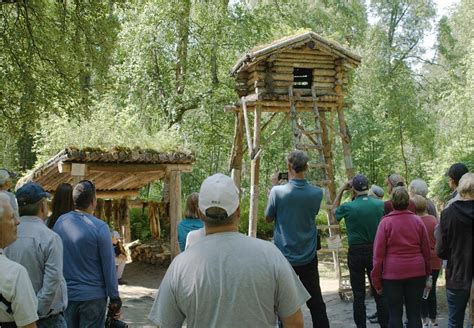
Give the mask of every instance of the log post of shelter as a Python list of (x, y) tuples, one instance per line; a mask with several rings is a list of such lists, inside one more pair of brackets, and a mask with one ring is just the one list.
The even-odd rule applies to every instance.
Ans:
[(173, 170), (169, 173), (170, 179), (169, 189), (170, 195), (170, 227), (171, 225), (170, 234), (170, 245), (171, 257), (173, 258), (179, 254), (179, 250), (177, 234), (177, 228), (178, 224), (182, 217), (181, 210), (181, 175), (180, 171)]
[(120, 199), (119, 204), (119, 227), (118, 227), (120, 235), (122, 236), (124, 242), (127, 243), (131, 241), (130, 217), (128, 202), (128, 197), (124, 197)]
[(259, 187), (260, 156), (261, 152), (260, 144), (261, 110), (260, 106), (256, 105), (254, 112), (254, 135), (251, 153), (251, 174), (250, 205), (249, 230), (248, 234), (252, 237), (256, 237), (258, 217), (258, 209)]
[(242, 112), (236, 112), (235, 115), (234, 140), (233, 143), (229, 168), (230, 168), (231, 176), (238, 189), (240, 190), (241, 184), (242, 167), (243, 155), (244, 152), (243, 147), (244, 125), (243, 119), (244, 120)]
[(343, 99), (344, 91), (344, 85), (343, 81), (347, 79), (346, 74), (346, 69), (344, 66), (344, 61), (340, 59), (337, 63), (336, 70), (338, 79), (336, 81), (336, 85), (334, 89), (336, 93), (340, 98), (338, 98), (342, 100), (338, 104), (337, 110), (339, 125), (339, 130), (342, 146), (343, 147), (344, 161), (346, 172), (346, 178), (351, 179), (354, 175), (354, 171), (350, 149), (351, 138), (350, 137), (347, 124), (345, 118), (344, 110), (345, 104)]
[[(249, 235), (255, 236), (257, 229), (258, 197), (258, 183), (260, 158), (263, 147), (280, 129), (281, 125), (267, 136), (263, 133), (269, 122), (279, 113), (286, 115), (281, 122), (290, 119), (293, 132), (293, 141), (295, 148), (306, 151), (310, 157), (309, 167), (311, 171), (308, 175), (315, 177), (313, 183), (325, 190), (327, 211), (330, 249), (325, 250), (333, 253), (336, 274), (340, 279), (340, 290), (346, 291), (344, 286), (349, 285), (340, 274), (339, 251), (341, 247), (339, 226), (331, 210), (336, 191), (333, 163), (334, 123), (337, 113), (347, 177), (354, 175), (350, 153), (350, 139), (344, 116), (344, 88), (348, 82), (346, 72), (360, 65), (361, 58), (334, 42), (325, 39), (313, 32), (307, 32), (277, 40), (267, 45), (260, 46), (241, 57), (230, 71), (236, 80), (236, 91), (240, 100), (224, 108), (229, 112), (236, 112), (237, 116), (231, 159), (231, 169), (238, 168), (241, 163), (238, 150), (246, 147), (242, 145), (244, 129), (247, 149), (251, 163)], [(265, 117), (265, 113), (273, 113), (268, 121), (260, 127), (260, 120)], [(252, 112), (254, 126), (251, 132), (250, 125)]]

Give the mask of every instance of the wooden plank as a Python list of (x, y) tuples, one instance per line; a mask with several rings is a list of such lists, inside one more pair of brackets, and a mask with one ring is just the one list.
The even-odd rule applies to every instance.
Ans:
[(337, 74), (335, 70), (327, 69), (314, 69), (313, 72), (313, 76), (336, 76), (336, 74)]
[(244, 152), (243, 147), (244, 123), (243, 112), (236, 112), (234, 130), (234, 138), (232, 146), (230, 163), (229, 168), (234, 182), (239, 190), (241, 186), (241, 176), (243, 156)]
[(181, 173), (175, 170), (170, 172), (170, 183), (169, 187), (170, 199), (170, 203), (169, 207), (170, 213), (170, 250), (172, 259), (178, 255), (180, 251), (178, 245), (177, 230), (178, 224), (182, 217), (181, 210)]
[[(98, 172), (121, 173), (146, 173), (157, 172), (169, 170), (179, 170), (183, 172), (192, 172), (192, 164), (145, 164), (123, 163), (88, 163), (86, 164), (82, 163), (66, 162), (61, 164), (61, 169), (64, 172), (70, 172), (72, 164), (82, 164), (87, 166), (88, 172)], [(58, 170), (60, 169), (58, 165)]]
[(96, 191), (96, 194), (97, 198), (108, 199), (119, 199), (123, 197), (134, 197), (138, 196), (139, 190), (140, 189), (136, 189), (134, 190), (113, 190), (109, 191), (105, 190), (100, 190)]
[(282, 74), (273, 73), (272, 76), (273, 80), (276, 81), (291, 81), (291, 83), (294, 79), (294, 77), (292, 73)]
[[(344, 160), (346, 175), (347, 178), (350, 179), (354, 176), (354, 171), (350, 149), (351, 138), (348, 131), (348, 127), (345, 119), (344, 110), (344, 94), (343, 89), (341, 85), (337, 85), (334, 89), (337, 94), (341, 97), (342, 101), (339, 102), (339, 105), (337, 110), (339, 126), (339, 130), (341, 141), (343, 148)], [(342, 66), (345, 62), (341, 62), (337, 69), (342, 75), (341, 79), (345, 79), (345, 72)]]
[(313, 82), (335, 83), (336, 79), (334, 76), (327, 76), (317, 75), (313, 75)]
[(296, 65), (301, 64), (311, 64), (313, 68), (314, 67), (319, 63), (325, 64), (329, 64), (334, 63), (330, 60), (326, 59), (299, 59), (295, 59), (279, 58), (275, 63), (275, 65), (282, 65), (282, 67), (285, 63), (288, 65), (292, 64), (291, 65), (295, 67), (299, 67)]
[(274, 87), (278, 88), (282, 87), (280, 88), (289, 88), (287, 87), (293, 84), (293, 81), (275, 81), (273, 82), (274, 86)]
[(324, 52), (317, 51), (319, 52), (310, 53), (302, 52), (298, 53), (294, 52), (283, 52), (276, 56), (275, 55), (276, 60), (285, 59), (291, 59), (297, 61), (300, 59), (317, 60), (330, 60), (334, 61), (337, 57), (328, 55), (323, 53)]
[(257, 230), (258, 214), (259, 181), (260, 156), (256, 156), (260, 149), (260, 134), (261, 108), (257, 105), (254, 111), (254, 135), (253, 146), (254, 152), (252, 152), (251, 169), (251, 176), (250, 199), (249, 228), (248, 234), (252, 237), (256, 237)]
[(245, 132), (246, 134), (247, 145), (250, 155), (251, 155), (253, 149), (252, 148), (252, 139), (250, 134), (249, 117), (248, 119), (247, 105), (246, 101), (243, 97), (241, 101), (244, 119)]
[(291, 67), (312, 68), (316, 68), (320, 65), (326, 65), (331, 66), (328, 68), (332, 68), (334, 67), (334, 63), (333, 61), (321, 60), (317, 60), (305, 62), (286, 60), (281, 60), (274, 62), (275, 67)]

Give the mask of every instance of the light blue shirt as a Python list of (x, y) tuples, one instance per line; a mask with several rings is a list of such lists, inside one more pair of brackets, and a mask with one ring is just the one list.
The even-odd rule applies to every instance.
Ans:
[(115, 255), (112, 244), (109, 228), (106, 223), (87, 213), (76, 211), (72, 211), (60, 216), (54, 227), (54, 231), (61, 237), (64, 247), (64, 274), (67, 284), (69, 301), (87, 301), (119, 296), (115, 265)]
[(317, 231), (315, 221), (315, 217), (319, 211), (323, 195), (322, 189), (311, 185), (304, 179), (292, 179), (287, 184), (273, 187), (270, 193), (267, 207), (265, 212), (265, 216), (274, 219), (274, 243), (293, 266), (298, 266), (310, 263), (316, 257), (317, 237)]
[(66, 309), (68, 300), (66, 284), (63, 274), (63, 246), (60, 237), (46, 226), (43, 220), (35, 216), (21, 216), (17, 232), (17, 240), (5, 249), (5, 254), (9, 259), (18, 263), (25, 267), (27, 271), (33, 287), (38, 299), (38, 316), (42, 318), (62, 312)]

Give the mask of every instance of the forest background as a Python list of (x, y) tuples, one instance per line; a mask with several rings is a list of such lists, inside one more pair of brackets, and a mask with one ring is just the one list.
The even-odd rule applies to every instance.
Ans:
[[(442, 202), (448, 193), (444, 173), (451, 163), (461, 161), (473, 168), (474, 162), (474, 1), (460, 0), (439, 20), (434, 2), (427, 0), (251, 0), (148, 0), (126, 1), (36, 0), (0, 5), (0, 166), (24, 173), (66, 147), (137, 147), (168, 151), (181, 150), (195, 152), (196, 161), (193, 172), (183, 176), (183, 197), (197, 190), (205, 177), (216, 172), (229, 173), (228, 163), (234, 127), (234, 114), (224, 112), (224, 106), (238, 100), (229, 70), (239, 57), (255, 46), (303, 30), (311, 30), (344, 46), (363, 57), (362, 65), (352, 75), (346, 101), (349, 105), (346, 111), (352, 142), (351, 148), (356, 171), (366, 174), (372, 183), (383, 185), (387, 174), (399, 171), (408, 181), (420, 177), (429, 183), (432, 197)], [(264, 149), (261, 167), (260, 190), (267, 190), (272, 172), (285, 169), (285, 156), (292, 147), (289, 125)], [(337, 184), (342, 184), (345, 178), (337, 125), (329, 135), (334, 144)], [(248, 211), (249, 159), (244, 158), (243, 207)], [(153, 185), (142, 193), (142, 197), (159, 198), (160, 185)], [(435, 32), (437, 40), (433, 49), (424, 49), (423, 38)], [(260, 211), (265, 203), (266, 193), (261, 192)]]

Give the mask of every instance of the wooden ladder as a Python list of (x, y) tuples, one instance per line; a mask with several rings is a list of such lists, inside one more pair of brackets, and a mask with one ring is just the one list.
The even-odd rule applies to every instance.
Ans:
[[(317, 104), (316, 88), (313, 85), (311, 89), (312, 107), (311, 119), (314, 119), (314, 129), (310, 130), (306, 128), (302, 119), (297, 113), (293, 91), (293, 86), (290, 85), (288, 92), (290, 107), (290, 116), (293, 135), (294, 147), (307, 153), (310, 158), (312, 153), (316, 150), (317, 154), (316, 159), (308, 163), (309, 169), (318, 169), (321, 173), (321, 179), (313, 181), (314, 184), (321, 187), (324, 191), (326, 202), (326, 209), (328, 217), (328, 228), (331, 236), (338, 234), (339, 225), (337, 224), (332, 211), (332, 201), (329, 189), (329, 181), (328, 169), (331, 164), (326, 162), (324, 151), (324, 146), (322, 142), (322, 131), (319, 110)], [(338, 279), (340, 279), (340, 264), (338, 251), (333, 251), (334, 266)], [(336, 232), (334, 228), (337, 228)]]

